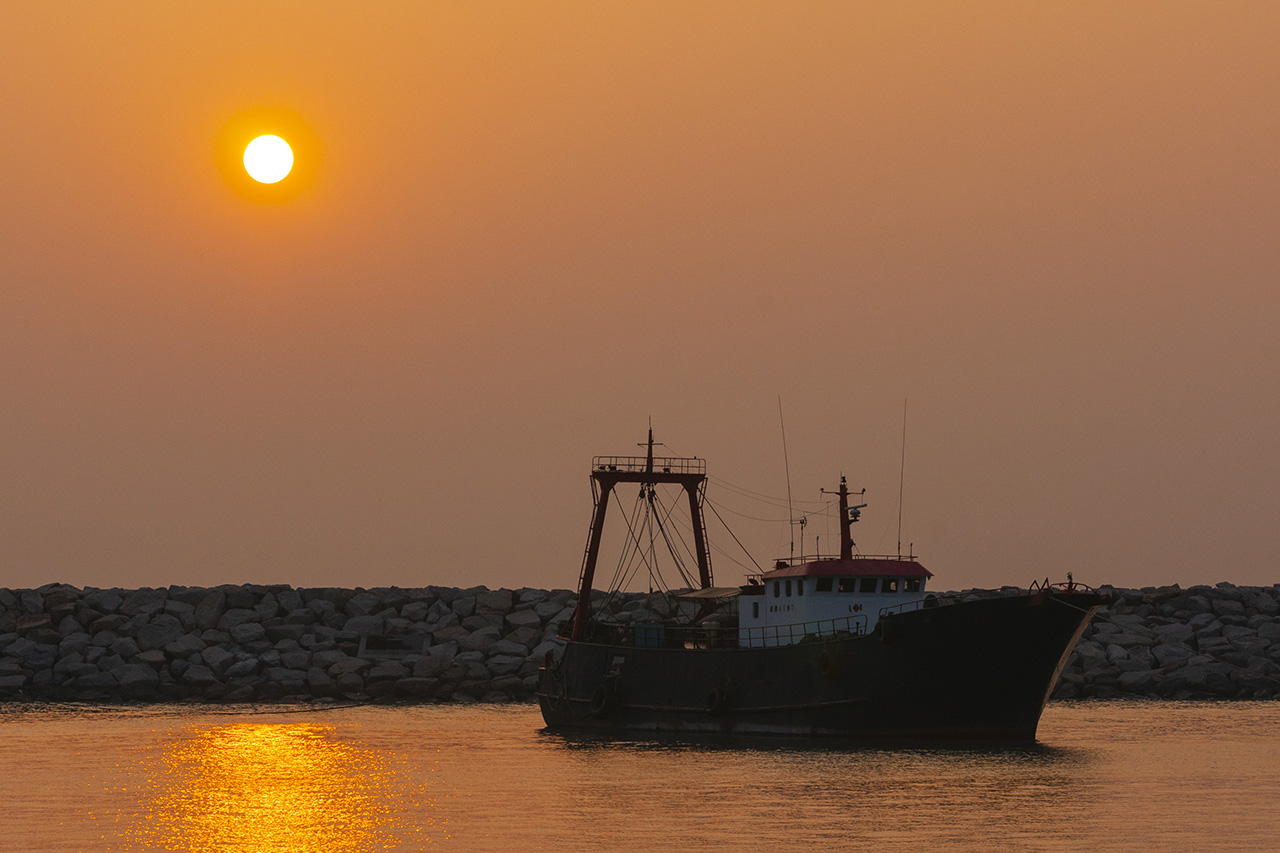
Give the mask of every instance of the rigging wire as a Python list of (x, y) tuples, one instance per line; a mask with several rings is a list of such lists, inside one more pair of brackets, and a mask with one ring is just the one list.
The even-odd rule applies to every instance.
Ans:
[(707, 499), (707, 503), (711, 506), (713, 512), (721, 524), (757, 568), (762, 572), (764, 571), (755, 560), (754, 558), (736, 536), (716, 510), (715, 506)]
[[(787, 499), (764, 495), (735, 485), (716, 477), (708, 476), (708, 479), (719, 487), (743, 497), (782, 508), (787, 507)], [(794, 500), (793, 503), (804, 505), (814, 505), (823, 501), (801, 500)]]

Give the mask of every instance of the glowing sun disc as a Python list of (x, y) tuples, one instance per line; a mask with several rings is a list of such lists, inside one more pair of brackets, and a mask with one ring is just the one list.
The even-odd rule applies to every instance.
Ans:
[(275, 135), (263, 135), (252, 140), (245, 149), (243, 157), (244, 166), (249, 175), (258, 182), (269, 184), (278, 182), (288, 175), (293, 166), (294, 158), (292, 150), (285, 140)]

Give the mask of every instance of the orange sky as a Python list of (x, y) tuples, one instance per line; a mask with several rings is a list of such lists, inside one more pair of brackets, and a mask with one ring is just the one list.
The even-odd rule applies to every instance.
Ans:
[[(576, 580), (591, 509), (587, 472), (592, 454), (630, 452), (650, 418), (673, 451), (708, 458), (712, 475), (762, 493), (786, 494), (776, 402), (785, 404), (793, 491), (810, 501), (844, 471), (872, 504), (856, 532), (863, 551), (894, 550), (902, 402), (909, 401), (904, 534), (944, 588), (1019, 583), (1045, 575), (1119, 584), (1278, 581), (1280, 243), (1280, 15), (1272, 3), (1073, 3), (219, 4), (6, 4), (0, 14), (0, 585), (223, 583), (571, 586)], [(218, 171), (214, 144), (232, 117), (262, 107), (291, 111), (320, 144), (312, 184), (285, 203), (246, 199)], [(736, 521), (735, 530), (762, 562), (786, 550), (785, 524)], [(786, 513), (720, 493), (720, 503), (763, 518)], [(718, 580), (736, 582), (740, 569), (721, 558)]]

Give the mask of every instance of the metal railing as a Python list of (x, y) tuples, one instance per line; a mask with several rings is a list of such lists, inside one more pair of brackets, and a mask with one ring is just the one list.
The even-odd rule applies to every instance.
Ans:
[[(648, 470), (647, 466), (648, 462), (647, 457), (623, 456), (595, 456), (592, 461), (592, 471), (615, 471), (629, 473), (642, 473)], [(653, 462), (653, 470), (662, 473), (693, 474), (705, 474), (706, 468), (705, 460), (695, 457), (691, 458), (675, 457), (654, 457)]]
[(845, 617), (775, 626), (743, 627), (715, 627), (651, 624), (627, 624), (592, 621), (587, 628), (587, 642), (654, 648), (721, 649), (771, 647), (816, 641), (826, 637), (866, 635), (867, 615)]
[[(775, 558), (773, 568), (782, 568), (811, 562), (824, 561), (833, 561), (842, 559), (839, 554), (820, 554), (809, 553), (802, 555)], [(887, 555), (853, 554), (852, 560), (915, 562), (914, 556), (908, 555)]]
[(887, 606), (881, 607), (879, 611), (879, 617), (884, 617), (916, 610), (956, 604), (960, 599), (958, 594), (946, 595), (928, 594), (924, 598)]

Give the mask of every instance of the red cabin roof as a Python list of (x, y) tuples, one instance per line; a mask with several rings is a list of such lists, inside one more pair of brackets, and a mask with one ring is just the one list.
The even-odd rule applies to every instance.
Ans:
[(856, 558), (848, 560), (833, 558), (812, 561), (764, 572), (762, 576), (765, 580), (801, 576), (862, 576), (930, 578), (934, 576), (916, 561), (909, 559)]

